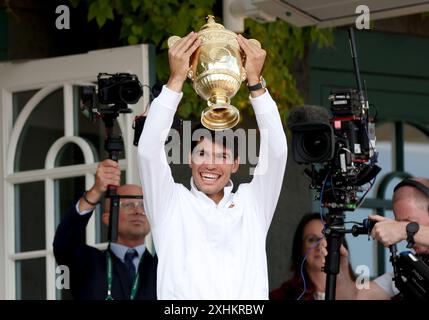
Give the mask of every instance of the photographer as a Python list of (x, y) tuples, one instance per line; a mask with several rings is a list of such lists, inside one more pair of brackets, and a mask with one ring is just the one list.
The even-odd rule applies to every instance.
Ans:
[[(195, 142), (190, 157), (190, 166), (192, 170), (191, 190), (186, 189), (183, 185), (174, 183), (164, 150), (164, 142), (182, 95), (182, 87), (190, 67), (190, 57), (200, 44), (197, 34), (193, 32), (178, 41), (169, 49), (170, 79), (160, 94), (152, 103), (139, 144), (139, 156), (140, 174), (145, 194), (145, 204), (147, 208), (159, 259), (158, 299), (268, 299), (268, 280), (265, 241), (281, 189), (287, 156), (286, 138), (275, 102), (263, 86), (250, 92), (250, 100), (254, 109), (261, 134), (266, 136), (261, 139), (259, 161), (252, 182), (240, 185), (236, 193), (232, 194), (233, 184), (229, 177), (239, 169), (239, 159), (230, 147), (213, 138), (214, 133), (204, 130), (208, 135)], [(248, 85), (252, 87), (259, 83), (266, 52), (239, 34), (237, 41), (246, 56), (245, 66)]]
[[(429, 179), (418, 178), (416, 179), (406, 179), (397, 185), (395, 188), (393, 199), (393, 208), (395, 220), (375, 215), (368, 218), (377, 222), (373, 228), (371, 235), (386, 247), (397, 243), (404, 240), (408, 242), (407, 248), (413, 248), (417, 255), (419, 255), (422, 259), (427, 260), (429, 253)], [(399, 292), (394, 285), (392, 279), (392, 273), (386, 273), (374, 281), (391, 297), (396, 296)]]
[[(156, 299), (156, 276), (157, 258), (152, 256), (145, 247), (144, 243), (145, 237), (151, 230), (144, 210), (141, 187), (134, 185), (127, 185), (119, 186), (121, 172), (117, 162), (110, 160), (105, 160), (98, 164), (95, 182), (91, 189), (80, 198), (77, 203), (69, 208), (67, 213), (57, 228), (53, 244), (55, 257), (59, 265), (65, 265), (70, 268), (71, 292), (74, 298), (79, 300), (138, 299)], [(117, 194), (126, 198), (120, 198), (118, 224), (118, 238), (116, 243), (110, 243), (107, 251), (101, 251), (85, 244), (85, 229), (94, 209), (107, 189), (108, 185), (117, 186)], [(107, 198), (102, 220), (105, 225), (109, 225), (109, 216), (110, 202)]]
[[(372, 220), (377, 222), (373, 228), (371, 235), (376, 239), (383, 243), (386, 247), (404, 240), (408, 241), (409, 247), (413, 247), (416, 253), (426, 260), (429, 254), (429, 190), (423, 191), (429, 187), (429, 179), (419, 178), (417, 179), (407, 179), (398, 184), (395, 188), (393, 199), (393, 208), (395, 220), (375, 215), (368, 217)], [(355, 299), (389, 299), (400, 293), (399, 292), (392, 281), (393, 273), (386, 273), (370, 283), (370, 289), (358, 290), (355, 286), (350, 288), (354, 295)], [(327, 256), (326, 245), (326, 240), (321, 243), (321, 251), (324, 256)], [(416, 187), (414, 181), (422, 186)], [(416, 224), (419, 226), (415, 229)]]
[[(407, 231), (407, 227), (410, 222), (414, 222), (418, 224), (418, 230), (413, 236), (413, 247), (418, 254), (429, 254), (429, 195), (410, 185), (406, 184), (395, 188), (393, 200), (394, 212), (396, 220), (389, 219), (381, 216), (374, 215), (368, 217), (372, 220), (377, 221), (372, 231), (372, 236), (386, 247), (408, 239)], [(411, 180), (421, 184), (429, 189), (429, 179), (420, 178)]]

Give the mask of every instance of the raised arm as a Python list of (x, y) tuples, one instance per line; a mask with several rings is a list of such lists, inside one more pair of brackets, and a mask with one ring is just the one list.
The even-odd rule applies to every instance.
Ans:
[(110, 160), (103, 160), (97, 167), (94, 185), (79, 199), (77, 203), (71, 206), (68, 210), (64, 218), (59, 225), (56, 231), (53, 244), (55, 258), (59, 264), (71, 265), (75, 259), (85, 259), (82, 249), (86, 247), (85, 238), (85, 231), (89, 220), (95, 207), (100, 200), (109, 185), (119, 186), (120, 180), (120, 169), (117, 162)]
[[(258, 165), (255, 169), (254, 176), (251, 182), (247, 187), (253, 199), (258, 199), (257, 204), (265, 228), (268, 230), (277, 204), (281, 189), (286, 165), (287, 155), (287, 143), (280, 117), (276, 104), (271, 97), (266, 89), (263, 88), (256, 91), (251, 91), (251, 95), (250, 100), (254, 109), (258, 126), (260, 131), (261, 139)], [(245, 66), (248, 84), (253, 85), (259, 82), (265, 60), (266, 52), (240, 35), (236, 38), (240, 46), (246, 54), (246, 62)]]
[(177, 41), (169, 50), (170, 77), (167, 85), (163, 87), (162, 91), (158, 97), (152, 102), (139, 142), (138, 151), (138, 158), (140, 177), (144, 192), (144, 202), (151, 226), (154, 231), (164, 220), (173, 196), (174, 182), (167, 160), (164, 148), (164, 144), (172, 124), (174, 115), (182, 96), (182, 88), (190, 66), (190, 57), (200, 44), (196, 33), (192, 32), (185, 37)]

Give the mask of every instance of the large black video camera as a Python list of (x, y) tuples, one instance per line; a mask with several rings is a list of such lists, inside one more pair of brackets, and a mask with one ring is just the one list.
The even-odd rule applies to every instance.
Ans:
[(391, 258), (390, 258), (394, 271), (394, 276), (393, 280), (403, 299), (408, 300), (414, 300), (429, 301), (429, 266), (421, 258), (410, 251), (404, 251), (397, 255), (396, 252), (396, 247), (391, 248)]
[(343, 210), (355, 210), (359, 203), (358, 192), (365, 191), (364, 185), (374, 179), (381, 169), (375, 165), (377, 161), (377, 154), (375, 150), (375, 127), (368, 114), (368, 103), (359, 90), (351, 89), (333, 90), (329, 96), (332, 117), (325, 108), (314, 106), (306, 106), (294, 109), (287, 121), (292, 133), (292, 147), (295, 161), (301, 164), (311, 164), (311, 170), (306, 169), (305, 173), (311, 178), (311, 188), (318, 190), (317, 200), (322, 200), (322, 207)]

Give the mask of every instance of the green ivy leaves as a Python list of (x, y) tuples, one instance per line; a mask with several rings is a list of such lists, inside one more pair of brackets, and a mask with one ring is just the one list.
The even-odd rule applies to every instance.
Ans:
[[(157, 54), (156, 71), (158, 81), (165, 83), (169, 76), (169, 71), (166, 40), (172, 35), (184, 36), (191, 31), (198, 31), (205, 22), (205, 18), (208, 14), (212, 14), (217, 1), (213, 0), (190, 0), (186, 1), (170, 0), (157, 1), (149, 0), (133, 0), (129, 1), (113, 0), (88, 0), (88, 21), (95, 19), (101, 29), (107, 20), (120, 19), (122, 23), (120, 37), (127, 44), (150, 43), (155, 45)], [(329, 45), (332, 41), (332, 30), (311, 28), (300, 28), (292, 26), (283, 20), (265, 24), (261, 24), (246, 18), (244, 36), (259, 40), (267, 53), (267, 58), (264, 73), (271, 94), (277, 103), (283, 120), (288, 109), (295, 105), (302, 104), (303, 100), (297, 88), (295, 79), (292, 74), (291, 69), (294, 63), (305, 56), (306, 51), (312, 43), (317, 43), (319, 47)], [(196, 95), (191, 83), (187, 81), (183, 89), (185, 97), (182, 101), (178, 112), (180, 117), (187, 119), (192, 118), (199, 119), (202, 107), (206, 107), (206, 102)], [(232, 100), (232, 104), (239, 108), (252, 112), (248, 100), (248, 90), (243, 84), (238, 93)], [(69, 0), (77, 5), (78, 0)], [(217, 18), (218, 22), (222, 23), (221, 19)]]

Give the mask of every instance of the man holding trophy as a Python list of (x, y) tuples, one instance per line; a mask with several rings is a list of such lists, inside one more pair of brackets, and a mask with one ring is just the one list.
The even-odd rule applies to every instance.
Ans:
[[(257, 42), (235, 34), (210, 20), (198, 33), (192, 32), (183, 38), (170, 43), (169, 55), (170, 77), (159, 96), (152, 102), (139, 143), (138, 151), (140, 175), (145, 195), (145, 203), (159, 260), (158, 269), (157, 291), (158, 299), (268, 299), (268, 279), (265, 246), (266, 237), (280, 194), (287, 158), (287, 142), (276, 104), (266, 89), (261, 76), (266, 54)], [(208, 100), (209, 108), (204, 111), (201, 122), (204, 126), (218, 131), (233, 126), (238, 122), (235, 108), (229, 105), (229, 98), (236, 93), (242, 80), (246, 79), (250, 94), (250, 98), (261, 134), (259, 161), (252, 182), (240, 185), (235, 193), (231, 193), (233, 186), (230, 176), (238, 170), (239, 159), (231, 148), (215, 138), (214, 130), (197, 141), (189, 157), (189, 164), (192, 170), (191, 190), (174, 182), (164, 149), (164, 143), (182, 95), (182, 87), (188, 75), (193, 79), (197, 93)], [(227, 120), (223, 123), (219, 119), (223, 115)], [(242, 53), (246, 59), (242, 63)], [(219, 66), (217, 70), (207, 70)], [(239, 85), (232, 88), (233, 82)]]

